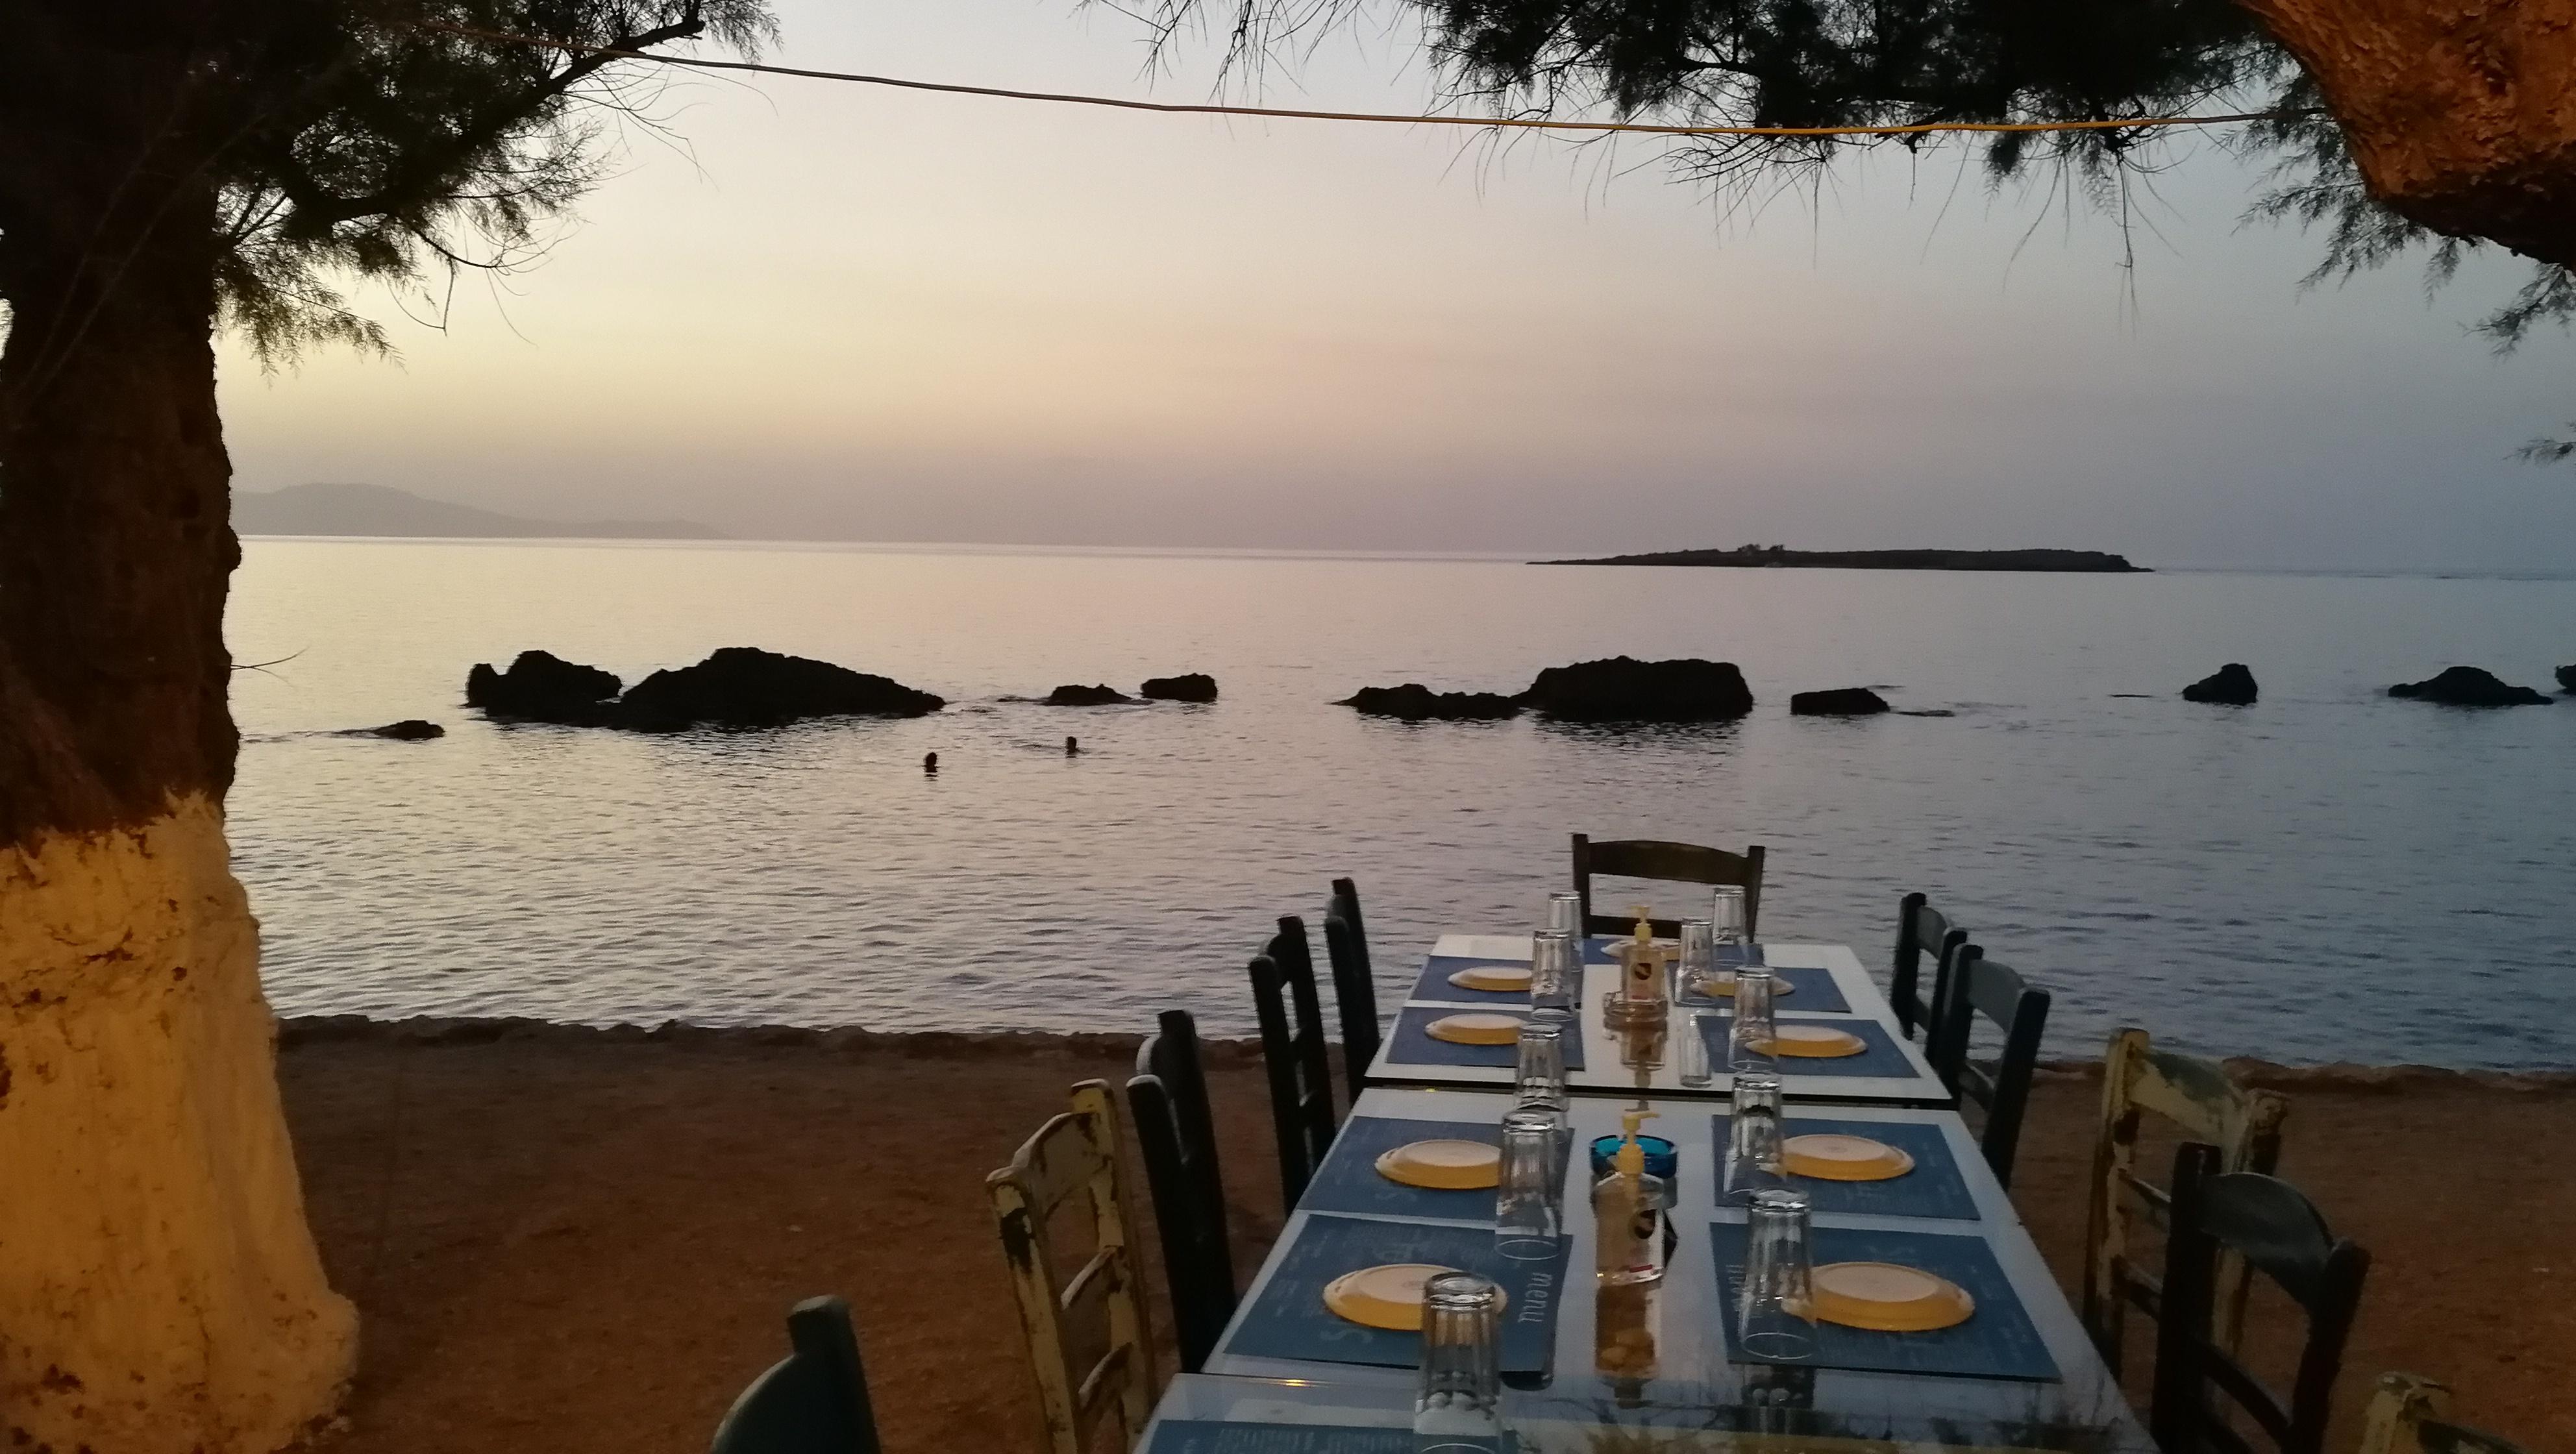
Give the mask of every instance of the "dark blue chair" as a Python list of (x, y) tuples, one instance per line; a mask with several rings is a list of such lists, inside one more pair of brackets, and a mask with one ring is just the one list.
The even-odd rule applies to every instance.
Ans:
[(1284, 1207), (1291, 1213), (1329, 1149), (1337, 1128), (1328, 1051), (1307, 933), (1300, 917), (1282, 916), (1278, 932), (1249, 965), (1270, 1093)]
[(1200, 1047), (1193, 1017), (1183, 1010), (1162, 1011), (1157, 1032), (1143, 1041), (1126, 1095), (1147, 1177), (1163, 1252), (1182, 1372), (1200, 1372), (1232, 1315), (1236, 1300), (1225, 1197)]
[(879, 1454), (880, 1448), (858, 1345), (846, 1301), (836, 1296), (821, 1296), (798, 1303), (787, 1317), (791, 1354), (759, 1375), (734, 1403), (715, 1431), (710, 1454)]
[(1342, 1037), (1345, 1084), (1349, 1103), (1355, 1105), (1365, 1086), (1365, 1075), (1381, 1046), (1382, 1030), (1376, 1007), (1372, 965), (1355, 882), (1347, 877), (1335, 880), (1323, 924)]

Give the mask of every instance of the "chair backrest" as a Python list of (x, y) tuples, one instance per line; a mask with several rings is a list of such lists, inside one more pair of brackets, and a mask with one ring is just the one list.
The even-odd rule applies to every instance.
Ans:
[[(1921, 1029), (1928, 1035), (1936, 1007), (1940, 1005), (1957, 949), (1968, 940), (1966, 930), (1955, 927), (1946, 915), (1931, 906), (1925, 893), (1907, 893), (1900, 903), (1900, 917), (1889, 988), (1889, 999), (1903, 1033), (1911, 1038)], [(1921, 991), (1920, 962), (1926, 952), (1934, 955), (1935, 977), (1928, 997)]]
[[(1758, 937), (1758, 919), (1765, 849), (1755, 844), (1740, 855), (1717, 848), (1658, 840), (1616, 840), (1595, 842), (1580, 832), (1571, 836), (1573, 888), (1580, 897), (1587, 935), (1626, 933), (1634, 924), (1634, 917), (1593, 913), (1591, 881), (1594, 875), (1637, 878), (1708, 885), (1731, 885), (1744, 888), (1747, 938)], [(1677, 936), (1680, 918), (1691, 915), (1651, 920), (1656, 935)]]
[(822, 1296), (799, 1302), (787, 1317), (791, 1354), (756, 1377), (723, 1417), (714, 1434), (710, 1454), (876, 1454), (880, 1447), (858, 1346), (847, 1303), (836, 1296)]
[[(2162, 1279), (2129, 1254), (2130, 1231), (2138, 1224), (2161, 1230), (2169, 1225), (2170, 1192), (2139, 1173), (2135, 1149), (2143, 1118), (2151, 1114), (2178, 1128), (2183, 1138), (2217, 1145), (2221, 1172), (2273, 1173), (2277, 1164), (2288, 1104), (2276, 1094), (2241, 1087), (2215, 1062), (2153, 1048), (2145, 1030), (2127, 1027), (2112, 1034), (2104, 1063), (2104, 1082), (2087, 1211), (2087, 1256), (2082, 1295), (2083, 1322), (2114, 1373), (2121, 1369), (2128, 1310), (2134, 1308), (2152, 1318), (2160, 1315)], [(2238, 1345), (2250, 1277), (2241, 1259), (2222, 1256), (2211, 1336), (2231, 1353)]]
[[(1962, 944), (1953, 957), (1945, 1006), (1936, 1013), (1926, 1044), (1926, 1057), (1946, 1087), (1957, 1096), (1982, 1108), (1985, 1119), (1980, 1145), (1998, 1181), (2009, 1186), (2028, 1097), (2050, 1001), (2049, 992), (2028, 985), (2019, 973), (1984, 956), (1979, 945)], [(2004, 1040), (1999, 1057), (1993, 1062), (1979, 1062), (1970, 1055), (1971, 1032), (1980, 1016), (2002, 1028)]]
[(2445, 1385), (2407, 1373), (2391, 1373), (2381, 1376), (2366, 1413), (2359, 1454), (2526, 1454), (2522, 1447), (2493, 1434), (2450, 1421), (2450, 1391)]
[[(1121, 1451), (1135, 1444), (1151, 1412), (1155, 1377), (1119, 1157), (1117, 1121), (1106, 1082), (1091, 1080), (1073, 1087), (1071, 1110), (1054, 1116), (1021, 1146), (1010, 1163), (986, 1178), (1054, 1454), (1092, 1454), (1098, 1430), (1114, 1419)], [(1078, 1198), (1087, 1204), (1093, 1247), (1070, 1278), (1058, 1277), (1050, 1230), (1055, 1213)], [(1075, 1367), (1076, 1354), (1092, 1358), (1086, 1366)]]
[[(2347, 1239), (2336, 1239), (2312, 1203), (2286, 1181), (2256, 1173), (2221, 1173), (2217, 1147), (2188, 1141), (2177, 1150), (2155, 1373), (2150, 1403), (2150, 1433), (2165, 1454), (2250, 1454), (2256, 1448), (2212, 1397), (2223, 1396), (2283, 1454), (2321, 1454), (2333, 1389), (2369, 1262), (2368, 1253)], [(2288, 1400), (2283, 1400), (2211, 1338), (2219, 1254), (2230, 1250), (2283, 1291), (2305, 1313), (2307, 1328)]]
[(1186, 1011), (1163, 1010), (1159, 1029), (1140, 1045), (1135, 1076), (1127, 1084), (1130, 1118), (1135, 1127), (1162, 1246), (1182, 1372), (1200, 1372), (1235, 1306), (1235, 1286), (1224, 1191), (1199, 1045), (1193, 1018)]
[(1249, 965), (1267, 1072), (1285, 1208), (1291, 1212), (1331, 1144), (1336, 1125), (1328, 1052), (1307, 937), (1301, 918), (1282, 916), (1277, 933)]
[(1322, 924), (1333, 981), (1342, 1043), (1346, 1104), (1355, 1104), (1364, 1088), (1365, 1074), (1378, 1052), (1382, 1038), (1371, 965), (1355, 886), (1349, 878), (1334, 880), (1332, 897)]

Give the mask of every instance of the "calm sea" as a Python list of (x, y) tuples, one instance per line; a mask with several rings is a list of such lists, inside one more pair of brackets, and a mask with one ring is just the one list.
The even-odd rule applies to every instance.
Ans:
[[(1314, 913), (1333, 874), (1359, 878), (1389, 992), (1436, 931), (1525, 925), (1564, 875), (1568, 831), (1769, 847), (1765, 937), (1847, 941), (1882, 966), (1902, 892), (1929, 890), (1998, 957), (2057, 990), (2052, 1047), (2082, 1054), (2124, 1022), (2205, 1052), (2513, 1067), (2576, 1062), (2576, 704), (2475, 713), (2386, 699), (2385, 685), (2467, 662), (2538, 687), (2576, 654), (2576, 581), (2164, 573), (2129, 577), (1535, 567), (1483, 561), (766, 546), (250, 541), (229, 626), (238, 661), (234, 702), (247, 739), (231, 810), (238, 865), (266, 931), (268, 989), (282, 1012), (962, 1028), (1137, 1029), (1176, 1003), (1223, 1033), (1250, 1029), (1244, 963), (1280, 912)], [(635, 677), (737, 643), (827, 658), (946, 695), (935, 717), (660, 737), (483, 722), (460, 706), (466, 668), (537, 645)], [(1545, 665), (1620, 653), (1738, 661), (1759, 702), (1740, 724), (1643, 730), (1370, 721), (1329, 702), (1367, 683), (1515, 690)], [(1220, 679), (1218, 704), (1062, 710), (1026, 701), (1065, 681), (1118, 685), (1194, 669)], [(1860, 684), (1949, 717), (1790, 718), (1791, 691)], [(2175, 690), (2230, 659), (2250, 663), (2265, 694), (2250, 710), (2187, 705)], [(446, 724), (446, 738), (417, 745), (334, 733), (416, 715)]]

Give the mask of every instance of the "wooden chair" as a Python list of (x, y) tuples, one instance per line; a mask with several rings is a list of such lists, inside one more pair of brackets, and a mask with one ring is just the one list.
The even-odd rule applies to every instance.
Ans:
[[(2127, 1313), (2134, 1308), (2152, 1319), (2159, 1316), (2162, 1280), (2131, 1257), (2128, 1236), (2137, 1223), (2162, 1231), (2169, 1225), (2170, 1193), (2138, 1173), (2135, 1148), (2143, 1117), (2151, 1114), (2178, 1127), (2185, 1138), (2217, 1145), (2221, 1172), (2271, 1174), (2277, 1165), (2287, 1104), (2279, 1095), (2242, 1088), (2215, 1062), (2153, 1049), (2146, 1031), (2128, 1027), (2113, 1033), (2105, 1058), (2101, 1116), (2094, 1152), (2087, 1218), (2087, 1256), (2081, 1304), (2084, 1323), (2114, 1374), (2121, 1370)], [(2221, 1258), (2213, 1338), (2222, 1349), (2236, 1351), (2250, 1275), (2233, 1256)]]
[(1126, 1092), (1155, 1211), (1182, 1372), (1200, 1372), (1234, 1310), (1236, 1296), (1223, 1183), (1199, 1043), (1192, 1015), (1180, 1010), (1162, 1011), (1158, 1031), (1143, 1041)]
[(1309, 945), (1301, 918), (1282, 916), (1278, 932), (1249, 966), (1267, 1073), (1285, 1209), (1292, 1212), (1333, 1139), (1337, 1125), (1328, 1054)]
[(1333, 893), (1323, 920), (1325, 943), (1336, 994), (1347, 1102), (1355, 1105), (1364, 1088), (1365, 1076), (1383, 1041), (1376, 1005), (1373, 973), (1355, 885), (1348, 877), (1333, 881)]
[(2445, 1385), (2410, 1374), (2392, 1373), (2381, 1376), (2367, 1410), (2359, 1454), (2526, 1454), (2522, 1447), (2495, 1435), (2449, 1421), (2450, 1391)]
[(878, 1454), (880, 1447), (859, 1350), (848, 1307), (840, 1297), (824, 1296), (801, 1301), (788, 1313), (787, 1324), (792, 1353), (757, 1376), (727, 1412), (715, 1431), (710, 1454)]
[[(1718, 886), (1731, 885), (1745, 889), (1746, 937), (1758, 938), (1758, 917), (1765, 850), (1759, 845), (1750, 846), (1742, 855), (1692, 844), (1652, 840), (1593, 841), (1578, 832), (1571, 839), (1573, 885), (1580, 898), (1587, 934), (1621, 934), (1633, 929), (1634, 917), (1593, 914), (1591, 880), (1595, 874)], [(1658, 936), (1677, 937), (1680, 917), (1650, 920)]]
[[(1936, 1012), (1926, 1044), (1926, 1058), (1951, 1093), (1984, 1109), (1985, 1123), (1980, 1147), (2000, 1183), (2009, 1186), (2028, 1097), (2050, 1001), (2049, 992), (2028, 985), (2019, 973), (1984, 956), (1979, 946), (1967, 942), (1955, 952), (1945, 1006)], [(1971, 1031), (1980, 1016), (2001, 1026), (2005, 1039), (1998, 1059), (1980, 1063), (1970, 1055)]]
[[(1912, 1039), (1920, 1028), (1929, 1036), (1934, 1007), (1940, 1005), (1957, 949), (1967, 941), (1968, 934), (1931, 906), (1925, 893), (1908, 893), (1900, 902), (1900, 916), (1888, 997), (1904, 1034)], [(1928, 1000), (1920, 991), (1920, 960), (1927, 950), (1935, 956), (1935, 976)]]
[[(2253, 1454), (2255, 1446), (2212, 1399), (2220, 1393), (2283, 1454), (2321, 1454), (2334, 1385), (2368, 1266), (2368, 1253), (2347, 1239), (2335, 1239), (2311, 1201), (2284, 1180), (2253, 1173), (2220, 1173), (2217, 1147), (2189, 1141), (2177, 1151), (2172, 1184), (2172, 1208), (2150, 1409), (2150, 1433), (2164, 1454)], [(2219, 1256), (2231, 1251), (2278, 1286), (2306, 1314), (2307, 1328), (2288, 1400), (2282, 1400), (2213, 1340)]]
[[(1101, 1427), (1115, 1421), (1118, 1451), (1133, 1447), (1150, 1415), (1155, 1383), (1151, 1346), (1135, 1264), (1114, 1112), (1107, 1083), (1092, 1079), (1073, 1087), (1071, 1110), (1053, 1117), (1019, 1149), (1011, 1162), (986, 1178), (1054, 1454), (1093, 1454)], [(1070, 1278), (1057, 1278), (1049, 1228), (1055, 1213), (1078, 1198), (1087, 1203), (1094, 1249)], [(1092, 1358), (1087, 1366), (1076, 1366), (1076, 1356)]]

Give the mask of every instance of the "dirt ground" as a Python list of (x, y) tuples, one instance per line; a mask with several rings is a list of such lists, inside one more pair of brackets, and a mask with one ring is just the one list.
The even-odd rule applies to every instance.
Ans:
[[(742, 1384), (784, 1352), (783, 1312), (800, 1296), (836, 1291), (853, 1302), (882, 1431), (890, 1451), (1038, 1448), (1034, 1403), (981, 1180), (1086, 1077), (1125, 1078), (1130, 1052), (1107, 1038), (814, 1035), (791, 1032), (593, 1032), (498, 1026), (394, 1029), (306, 1023), (291, 1026), (280, 1065), (312, 1215), (333, 1280), (364, 1312), (363, 1366), (333, 1454), (699, 1452)], [(2351, 1448), (2371, 1377), (2399, 1367), (2451, 1381), (2462, 1417), (2543, 1450), (2576, 1446), (2576, 1093), (2414, 1077), (2386, 1086), (2298, 1086), (2283, 1169), (2377, 1257), (2341, 1392), (2346, 1411), (2332, 1447)], [(2025, 1133), (2015, 1198), (2064, 1282), (2076, 1276), (2096, 1084), (2072, 1074), (2045, 1080)], [(1259, 1066), (1230, 1052), (1211, 1072), (1240, 1261), (1247, 1275), (1279, 1225), (1276, 1181)]]

